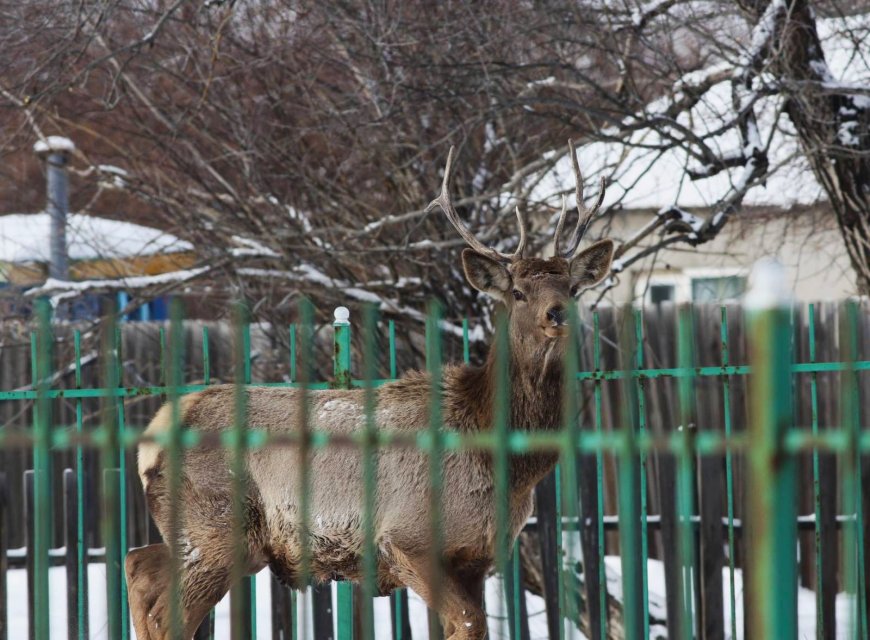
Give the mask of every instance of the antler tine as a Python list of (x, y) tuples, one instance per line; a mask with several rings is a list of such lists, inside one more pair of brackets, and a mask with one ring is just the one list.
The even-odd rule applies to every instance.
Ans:
[[(455, 147), (451, 146), (445, 168), (444, 177), (440, 195), (427, 206), (426, 212), (431, 211), (436, 206), (440, 207), (459, 234), (472, 249), (499, 262), (509, 262), (515, 259), (516, 254), (513, 256), (502, 253), (487, 246), (480, 242), (461, 220), (452, 203), (450, 195), (453, 184), (453, 163), (455, 151)], [(524, 248), (525, 240), (525, 229), (521, 224), (521, 234), (519, 251)]]
[(516, 208), (517, 222), (520, 236), (517, 248), (512, 256), (512, 260), (522, 259), (526, 247), (527, 239), (527, 232), (525, 220), (518, 206)]
[[(568, 260), (574, 255), (594, 216), (602, 204), (605, 193), (605, 179), (601, 177), (598, 195), (595, 204), (590, 208), (586, 208), (583, 203), (583, 179), (573, 141), (569, 139), (568, 143), (575, 177), (575, 196), (578, 213), (578, 219), (567, 248), (560, 254)], [(555, 255), (559, 255), (558, 248)]]
[(561, 255), (560, 250), (560, 240), (567, 212), (567, 202), (566, 197), (562, 194), (562, 203), (561, 210), (557, 224), (554, 237), (554, 256), (558, 256)]

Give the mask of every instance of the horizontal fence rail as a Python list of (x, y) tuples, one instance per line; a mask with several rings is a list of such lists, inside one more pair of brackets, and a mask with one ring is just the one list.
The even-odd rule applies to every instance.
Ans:
[[(169, 511), (165, 518), (169, 634), (182, 637), (185, 574), (203, 551), (186, 548), (187, 507), (181, 500), (192, 454), (210, 449), (223, 450), (233, 495), (223, 536), (232, 543), (228, 602), (207, 614), (196, 638), (435, 638), (443, 633), (438, 616), (425, 615), (420, 594), (399, 588), (382, 604), (378, 598), (385, 541), (379, 538), (377, 493), (385, 478), (380, 467), (393, 451), (420, 457), (429, 500), (415, 525), (427, 534), (433, 602), (447, 594), (442, 560), (455, 523), (441, 518), (451, 492), (449, 461), (474, 452), (487, 455), (492, 468), (493, 568), (483, 588), (490, 636), (509, 638), (786, 638), (810, 631), (815, 638), (868, 638), (867, 537), (870, 533), (870, 436), (868, 408), (870, 323), (866, 301), (801, 308), (676, 307), (609, 309), (572, 318), (572, 347), (565, 351), (559, 429), (543, 430), (511, 419), (509, 344), (499, 319), (492, 347), (497, 381), (492, 398), (493, 422), (486, 430), (460, 433), (445, 422), (441, 380), (455, 374), (443, 354), (452, 349), (466, 364), (478, 355), (467, 338), (453, 347), (441, 337), (437, 304), (430, 308), (418, 381), (428, 401), (425, 424), (414, 430), (388, 429), (378, 419), (379, 393), (397, 380), (400, 356), (395, 325), (362, 308), (353, 319), (338, 311), (330, 332), (313, 322), (314, 311), (303, 303), (297, 324), (282, 328), (250, 325), (240, 306), (233, 324), (185, 324), (175, 304), (171, 323), (124, 325), (107, 316), (98, 332), (52, 323), (45, 304), (30, 332), (6, 342), (0, 355), (0, 638), (133, 637), (124, 562), (129, 550), (164, 540), (148, 510), (137, 472), (136, 447), (145, 444), (162, 450)], [(250, 459), (278, 450), (298, 454), (299, 468), (279, 468), (299, 494), (301, 552), (293, 591), (274, 578), (249, 577), (244, 548)], [(314, 585), (315, 557), (309, 536), (316, 535), (318, 455), (352, 467), (359, 488), (353, 580)], [(303, 418), (299, 429), (280, 431), (251, 418), (254, 389), (294, 389)], [(521, 461), (558, 454), (556, 469), (535, 487), (535, 514), (512, 525), (509, 505)], [(198, 430), (183, 422), (185, 397), (222, 383), (233, 389), (225, 423)], [(320, 393), (335, 393), (357, 388), (361, 412), (352, 429), (325, 428), (311, 406)], [(170, 417), (167, 430), (145, 434), (144, 427), (165, 400)], [(332, 349), (331, 377), (318, 359)], [(799, 607), (814, 605), (811, 625)]]

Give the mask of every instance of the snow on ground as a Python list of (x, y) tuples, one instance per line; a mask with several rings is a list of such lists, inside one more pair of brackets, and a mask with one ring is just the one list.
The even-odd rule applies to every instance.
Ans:
[[(127, 222), (74, 213), (67, 216), (66, 238), (68, 247), (68, 255), (71, 260), (85, 260), (101, 258), (121, 258), (192, 250), (191, 244), (161, 230)], [(45, 262), (49, 260), (50, 216), (45, 212), (32, 214), (12, 214), (0, 216), (0, 262), (14, 263), (29, 262)]]
[[(799, 640), (814, 640), (816, 636), (816, 595), (814, 591), (799, 586), (797, 607)], [(665, 574), (663, 562), (650, 559), (648, 565), (649, 605), (651, 613), (662, 619), (666, 618)], [(849, 627), (854, 602), (854, 598), (843, 592), (836, 596), (836, 616), (837, 626), (835, 639), (846, 640), (852, 637)], [(621, 573), (621, 557), (608, 555), (605, 559), (608, 592), (620, 599), (622, 592)], [(743, 640), (743, 591), (742, 570), (735, 569), (735, 587), (737, 640)], [(725, 619), (725, 640), (735, 640), (731, 632), (732, 613), (730, 607), (730, 573), (727, 567), (723, 569), (723, 595)], [(651, 629), (650, 638), (661, 637)]]
[[(7, 572), (9, 624), (9, 639), (27, 638), (28, 623), (26, 570), (13, 568)], [(102, 563), (93, 563), (88, 566), (90, 638), (94, 640), (108, 640), (106, 625), (105, 568)], [(50, 638), (66, 638), (67, 613), (65, 567), (53, 567), (49, 569)], [(507, 615), (500, 578), (491, 578), (486, 584), (486, 599), (490, 617), (490, 640), (508, 640)], [(257, 640), (271, 640), (271, 591), (269, 570), (263, 570), (256, 577)], [(547, 632), (544, 602), (542, 598), (526, 593), (526, 600), (530, 622), (531, 640), (546, 640)], [(422, 599), (413, 592), (409, 592), (409, 616), (413, 637), (418, 640), (428, 638), (428, 620), (427, 609)], [(374, 603), (376, 638), (391, 638), (391, 614), (388, 598), (376, 598)], [(225, 597), (215, 609), (215, 637), (219, 640), (230, 638), (230, 616), (229, 597)], [(299, 618), (307, 630), (303, 638), (314, 638), (309, 597), (305, 594), (297, 600)], [(574, 634), (569, 640), (586, 640), (579, 634)], [(333, 601), (335, 604), (335, 590), (333, 585)]]
[[(28, 614), (26, 603), (26, 574), (24, 569), (12, 569), (7, 574), (8, 586), (9, 638), (23, 638), (27, 636)], [(94, 640), (108, 640), (106, 630), (105, 569), (103, 564), (89, 564), (89, 603), (90, 637)], [(501, 578), (493, 577), (487, 581), (485, 598), (489, 622), (489, 639), (494, 640), (508, 640), (509, 636), (506, 604), (504, 600)], [(66, 592), (65, 571), (64, 567), (52, 567), (49, 574), (51, 618), (50, 623), (51, 638), (66, 638)], [(257, 576), (256, 585), (257, 639), (271, 640), (271, 595), (269, 570), (263, 570)], [(799, 587), (798, 597), (799, 640), (811, 640), (816, 637), (816, 604), (814, 591)], [(665, 619), (664, 565), (660, 560), (648, 560), (648, 570), (650, 610), (658, 617)], [(527, 593), (526, 598), (531, 640), (547, 640), (547, 631), (544, 599)], [(428, 637), (428, 618), (426, 606), (417, 594), (409, 592), (409, 618), (414, 639), (421, 640)], [(854, 599), (842, 592), (836, 598), (837, 640), (849, 638), (849, 622)], [(388, 598), (376, 598), (374, 606), (377, 638), (391, 638), (391, 616)], [(609, 593), (617, 597), (622, 594), (620, 557), (608, 556), (605, 560)], [(225, 597), (216, 608), (216, 638), (220, 640), (230, 636), (229, 598)], [(740, 570), (735, 571), (737, 639), (742, 639), (743, 616), (742, 607), (743, 584)], [(309, 596), (305, 594), (298, 598), (298, 615), (307, 630), (303, 638), (313, 638)], [(725, 608), (725, 638), (731, 640), (730, 583), (728, 569), (723, 570), (723, 589)], [(585, 640), (584, 636), (572, 628), (566, 636), (569, 640)], [(653, 628), (651, 638), (663, 638), (663, 628)]]

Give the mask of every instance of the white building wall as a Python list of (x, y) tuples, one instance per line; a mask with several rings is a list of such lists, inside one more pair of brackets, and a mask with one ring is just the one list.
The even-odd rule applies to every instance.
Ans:
[[(687, 245), (677, 245), (632, 265), (619, 275), (619, 284), (607, 294), (606, 303), (623, 304), (630, 301), (638, 302), (644, 295), (649, 302), (649, 284), (673, 285), (677, 303), (692, 300), (692, 279), (730, 276), (747, 277), (755, 261), (764, 257), (775, 257), (785, 266), (796, 300), (806, 302), (839, 300), (856, 294), (855, 280), (844, 245), (832, 213), (818, 210), (784, 212), (744, 211), (729, 222), (717, 238), (711, 242), (694, 248)], [(607, 235), (623, 240), (656, 214), (651, 212), (626, 211), (613, 214)], [(590, 238), (605, 233), (603, 227), (591, 229)], [(583, 297), (594, 299), (591, 293)]]

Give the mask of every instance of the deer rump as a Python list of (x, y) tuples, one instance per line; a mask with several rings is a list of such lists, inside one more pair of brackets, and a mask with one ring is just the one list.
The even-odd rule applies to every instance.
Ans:
[[(363, 581), (364, 511), (363, 454), (358, 447), (333, 445), (310, 451), (306, 481), (298, 446), (266, 447), (245, 452), (244, 540), (245, 573), (257, 571), (268, 565), (282, 582), (294, 588), (304, 588), (301, 575), (305, 545), (308, 551), (308, 576), (318, 582), (340, 579)], [(170, 542), (170, 501), (177, 500), (180, 515), (176, 545), (185, 570), (195, 570), (198, 562), (225, 566), (233, 557), (233, 502), (232, 451), (223, 447), (195, 448), (184, 452), (179, 495), (170, 496), (164, 452), (151, 443), (140, 447), (139, 469), (150, 510), (166, 542)], [(414, 448), (391, 446), (377, 450), (373, 522), (374, 541), (377, 554), (377, 590), (382, 595), (408, 584), (411, 567), (403, 567), (406, 561), (433, 553), (429, 455)], [(440, 515), (444, 565), (486, 572), (493, 562), (496, 534), (494, 490), (490, 455), (477, 451), (445, 452)], [(375, 422), (380, 430), (412, 432), (429, 424), (429, 378), (421, 373), (378, 388)], [(348, 434), (365, 428), (364, 393), (361, 389), (308, 392), (309, 427), (333, 434)], [(247, 418), (249, 427), (279, 434), (301, 430), (299, 392), (291, 389), (253, 388), (247, 390)], [(235, 389), (227, 384), (182, 398), (180, 419), (186, 428), (204, 431), (228, 429), (227, 417), (234, 414)], [(509, 539), (515, 538), (532, 509), (531, 486), (524, 496), (511, 495)], [(167, 406), (154, 418), (146, 433), (152, 435), (170, 427), (171, 411)], [(444, 395), (444, 425), (462, 423), (461, 416), (453, 416), (450, 396)], [(303, 526), (303, 490), (307, 494), (308, 536)]]

